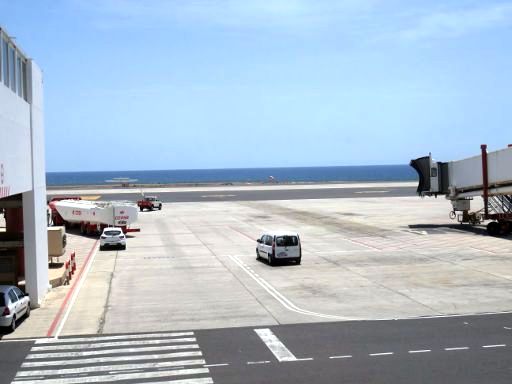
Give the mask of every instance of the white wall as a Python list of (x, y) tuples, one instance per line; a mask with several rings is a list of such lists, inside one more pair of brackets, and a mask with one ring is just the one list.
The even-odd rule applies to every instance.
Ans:
[(0, 166), (3, 165), (3, 183), (2, 187), (10, 187), (10, 193), (11, 195), (27, 191), (32, 189), (31, 146), (30, 113), (30, 106), (26, 101), (19, 97), (9, 89), (2, 83), (0, 83)]
[(28, 77), (28, 99), (30, 103), (31, 144), (29, 160), (31, 165), (32, 185), (32, 190), (23, 194), (25, 261), (25, 272), (26, 290), (30, 295), (33, 306), (38, 306), (49, 288), (48, 269), (48, 252), (47, 233), (45, 157), (43, 105), (43, 89), (42, 72), (33, 61), (29, 60), (27, 67)]

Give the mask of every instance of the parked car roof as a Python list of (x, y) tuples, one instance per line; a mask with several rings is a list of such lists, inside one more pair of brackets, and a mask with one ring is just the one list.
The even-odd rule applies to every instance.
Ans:
[(299, 236), (297, 232), (286, 230), (275, 230), (271, 231), (266, 231), (262, 233), (265, 234), (275, 236)]
[(13, 285), (0, 285), (0, 292), (8, 292), (6, 291), (14, 287)]

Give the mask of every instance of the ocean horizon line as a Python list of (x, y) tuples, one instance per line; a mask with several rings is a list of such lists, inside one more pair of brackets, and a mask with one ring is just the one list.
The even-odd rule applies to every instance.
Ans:
[(315, 167), (289, 167), (255, 168), (206, 169), (188, 170), (157, 170), (135, 171), (91, 171), (69, 172), (47, 172), (46, 177), (48, 186), (67, 185), (107, 185), (113, 182), (120, 182), (119, 178), (131, 179), (133, 184), (148, 184), (223, 183), (266, 182), (282, 182), (286, 183), (301, 182), (320, 182), (391, 181), (413, 181), (418, 179), (416, 173), (409, 165), (378, 165), (376, 166), (337, 166)]

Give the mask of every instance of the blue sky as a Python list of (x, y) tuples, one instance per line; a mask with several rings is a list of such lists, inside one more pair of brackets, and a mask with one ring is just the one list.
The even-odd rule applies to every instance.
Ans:
[(115, 170), (400, 164), (431, 152), (439, 160), (453, 160), (478, 153), (480, 143), (487, 143), (492, 151), (512, 143), (512, 1), (316, 0), (168, 0), (0, 0), (0, 23), (44, 70), (47, 167), (49, 171)]

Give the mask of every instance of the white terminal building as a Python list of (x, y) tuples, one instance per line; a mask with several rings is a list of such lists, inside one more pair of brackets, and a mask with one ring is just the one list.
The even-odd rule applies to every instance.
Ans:
[(38, 307), (49, 288), (48, 271), (48, 255), (44, 128), (43, 99), (43, 85), (42, 72), (36, 63), (26, 55), (4, 29), (0, 28), (0, 254), (0, 284), (20, 285), (30, 296), (33, 307)]

